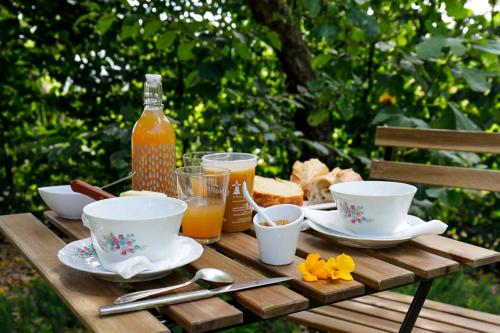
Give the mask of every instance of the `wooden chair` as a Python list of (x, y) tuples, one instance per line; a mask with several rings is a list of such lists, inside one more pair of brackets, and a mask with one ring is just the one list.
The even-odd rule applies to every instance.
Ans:
[[(500, 191), (500, 172), (498, 171), (449, 166), (390, 161), (395, 148), (408, 148), (500, 154), (500, 133), (494, 133), (425, 129), (378, 127), (376, 132), (375, 145), (385, 147), (385, 160), (372, 162), (370, 176), (374, 179), (386, 180), (438, 186), (494, 191)], [(398, 332), (413, 297), (393, 292), (385, 291), (356, 299), (293, 314), (287, 317), (293, 321), (324, 331), (350, 333), (363, 333)], [(412, 332), (500, 332), (500, 316), (481, 312), (433, 301), (426, 300)]]

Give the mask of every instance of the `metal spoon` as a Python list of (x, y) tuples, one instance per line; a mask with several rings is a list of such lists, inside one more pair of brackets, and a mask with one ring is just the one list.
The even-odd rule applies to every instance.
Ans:
[(246, 182), (244, 182), (242, 187), (243, 191), (243, 194), (248, 203), (255, 209), (260, 216), (264, 218), (264, 219), (269, 225), (270, 226), (276, 227), (276, 225), (272, 220), (263, 210), (253, 199), (251, 195), (249, 193), (246, 184)]
[(108, 184), (101, 187), (101, 189), (104, 189), (110, 187), (126, 180), (132, 177), (136, 172), (135, 170), (133, 171), (132, 171), (126, 176)]
[(201, 279), (208, 282), (213, 282), (217, 283), (230, 284), (234, 283), (234, 278), (228, 273), (218, 269), (212, 268), (204, 268), (197, 271), (191, 280), (177, 285), (161, 288), (147, 290), (134, 292), (126, 294), (117, 298), (114, 302), (114, 304), (121, 304), (131, 302), (140, 299), (159, 294), (179, 288), (184, 287)]

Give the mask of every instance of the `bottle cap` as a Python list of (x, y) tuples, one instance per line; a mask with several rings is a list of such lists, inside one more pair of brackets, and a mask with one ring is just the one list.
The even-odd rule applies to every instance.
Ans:
[(146, 74), (145, 77), (147, 82), (161, 82), (161, 75), (157, 74)]

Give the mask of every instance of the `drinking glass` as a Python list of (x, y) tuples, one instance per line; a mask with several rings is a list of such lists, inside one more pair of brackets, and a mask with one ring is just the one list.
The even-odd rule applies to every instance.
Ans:
[(226, 169), (217, 167), (190, 166), (176, 169), (178, 198), (185, 201), (188, 207), (182, 221), (182, 233), (186, 236), (190, 237), (203, 244), (208, 244), (216, 242), (220, 239), (221, 230), (224, 216), (229, 176), (230, 171)]
[(183, 166), (187, 167), (188, 166), (201, 166), (202, 164), (202, 157), (205, 155), (217, 153), (219, 153), (215, 151), (195, 151), (197, 152), (192, 152), (186, 153), (182, 156), (183, 162)]
[(231, 153), (216, 153), (202, 156), (202, 165), (205, 167), (222, 167), (230, 170), (228, 191), (222, 231), (227, 232), (234, 232), (246, 230), (250, 228), (252, 219), (252, 210), (243, 195), (242, 190), (242, 183), (246, 182), (249, 193), (253, 193), (253, 185), (255, 173), (255, 168), (257, 164), (257, 156), (253, 154), (245, 153), (229, 152)]

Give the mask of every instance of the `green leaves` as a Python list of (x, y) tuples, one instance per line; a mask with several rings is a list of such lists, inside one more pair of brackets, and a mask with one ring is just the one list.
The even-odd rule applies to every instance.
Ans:
[(144, 26), (144, 33), (143, 31), (144, 38), (148, 39), (149, 38), (156, 32), (160, 29), (162, 25), (161, 21), (157, 19), (153, 19), (146, 22)]
[(462, 19), (468, 16), (472, 13), (472, 11), (465, 8), (464, 9), (465, 1), (461, 0), (445, 0), (447, 14), (451, 17), (453, 17), (458, 20)]
[(279, 35), (274, 31), (271, 31), (267, 32), (266, 36), (268, 39), (272, 47), (277, 50), (281, 50), (281, 41)]
[(116, 14), (112, 13), (107, 13), (102, 16), (98, 21), (96, 27), (97, 31), (102, 35), (106, 33), (116, 19)]
[(247, 60), (251, 60), (252, 58), (252, 54), (249, 48), (245, 45), (241, 43), (235, 43), (234, 47), (236, 52), (242, 59)]
[(360, 10), (354, 7), (350, 7), (348, 11), (348, 17), (349, 21), (352, 25), (357, 26), (362, 29), (368, 39), (374, 39), (380, 35), (380, 28), (376, 20), (373, 16), (368, 15), (365, 11)]
[(334, 43), (336, 38), (337, 38), (338, 32), (337, 26), (334, 24), (324, 24), (326, 25), (321, 25), (318, 29), (319, 34), (325, 38), (326, 42), (330, 45)]
[(173, 43), (176, 37), (176, 33), (173, 31), (168, 31), (164, 33), (158, 38), (158, 39), (156, 43), (156, 48), (162, 50), (168, 49)]
[(424, 59), (439, 58), (441, 51), (445, 44), (446, 38), (442, 36), (437, 36), (426, 39), (417, 45), (416, 50), (417, 56)]
[(466, 80), (470, 87), (473, 91), (481, 92), (485, 92), (491, 89), (491, 84), (487, 81), (486, 76), (483, 72), (478, 70), (472, 69), (463, 68), (462, 71), (462, 75), (465, 80)]
[(306, 7), (311, 17), (317, 17), (319, 14), (321, 10), (321, 6), (322, 2), (321, 0), (308, 0), (306, 4)]
[(324, 122), (328, 120), (329, 114), (328, 110), (317, 108), (316, 108), (309, 114), (307, 120), (309, 124), (310, 125), (314, 127), (319, 125)]
[(195, 43), (196, 42), (192, 42), (188, 43), (181, 43), (178, 48), (177, 51), (177, 55), (180, 61), (186, 61), (190, 60), (194, 58), (194, 54), (192, 52), (193, 47), (194, 49)]
[(459, 38), (447, 38), (444, 45), (450, 48), (451, 52), (455, 54), (456, 56), (460, 57), (464, 55), (466, 51), (466, 47), (463, 44), (463, 39)]
[(498, 55), (500, 55), (500, 41), (490, 40), (489, 40), (484, 44), (474, 44), (473, 47), (474, 48), (481, 51), (490, 53)]
[(455, 129), (459, 130), (480, 131), (481, 129), (462, 112), (455, 103), (449, 101), (448, 105), (450, 108), (454, 117), (455, 121)]
[(135, 37), (139, 32), (140, 26), (138, 20), (135, 16), (126, 17), (122, 25), (122, 28), (120, 34), (121, 39), (124, 40), (130, 37)]

